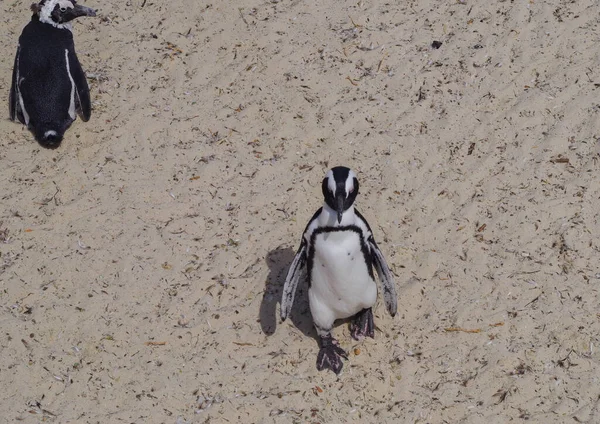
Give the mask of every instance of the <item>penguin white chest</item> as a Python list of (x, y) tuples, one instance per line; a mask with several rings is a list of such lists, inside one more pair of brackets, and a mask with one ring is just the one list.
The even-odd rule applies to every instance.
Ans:
[(314, 256), (311, 274), (311, 288), (309, 292), (310, 301), (327, 307), (336, 319), (346, 318), (355, 314), (365, 308), (372, 307), (375, 303), (377, 295), (377, 287), (371, 276), (361, 249), (361, 237), (356, 231), (344, 231), (324, 232), (316, 235), (314, 243)]

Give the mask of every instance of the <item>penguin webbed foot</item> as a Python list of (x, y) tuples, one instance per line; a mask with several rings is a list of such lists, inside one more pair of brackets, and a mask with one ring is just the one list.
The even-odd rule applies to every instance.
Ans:
[(317, 369), (321, 371), (326, 368), (328, 368), (338, 375), (341, 371), (343, 366), (342, 358), (348, 359), (348, 353), (340, 347), (338, 341), (334, 339), (331, 335), (320, 336), (321, 342), (321, 347), (317, 359)]
[(365, 337), (369, 337), (374, 338), (374, 322), (372, 308), (367, 308), (369, 309), (364, 309), (355, 315), (351, 322), (350, 326), (351, 336), (356, 340), (360, 340)]

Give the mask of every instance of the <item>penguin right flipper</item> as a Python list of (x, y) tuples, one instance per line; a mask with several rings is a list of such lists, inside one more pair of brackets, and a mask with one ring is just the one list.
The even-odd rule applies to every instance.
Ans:
[(75, 102), (77, 113), (82, 120), (86, 122), (91, 118), (91, 103), (89, 89), (86, 77), (74, 50), (70, 48), (68, 54), (69, 62), (69, 69), (75, 85)]
[(281, 303), (281, 307), (280, 314), (283, 321), (290, 315), (297, 287), (300, 280), (305, 274), (305, 268), (307, 261), (307, 244), (304, 238), (303, 238), (300, 246), (289, 269), (284, 285)]
[(372, 236), (370, 236), (368, 241), (372, 256), (374, 266), (379, 277), (382, 286), (384, 299), (387, 309), (391, 316), (395, 316), (397, 309), (397, 297), (393, 277), (383, 255)]

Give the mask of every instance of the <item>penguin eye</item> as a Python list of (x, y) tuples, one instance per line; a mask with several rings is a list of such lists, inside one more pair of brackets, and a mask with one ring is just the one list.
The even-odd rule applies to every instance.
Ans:
[(60, 10), (60, 11), (64, 13), (64, 11), (65, 13), (67, 9), (65, 7), (61, 7)]

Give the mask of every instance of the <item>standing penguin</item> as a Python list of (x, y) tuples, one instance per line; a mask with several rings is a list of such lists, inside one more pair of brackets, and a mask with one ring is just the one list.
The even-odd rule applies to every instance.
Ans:
[(10, 120), (18, 120), (30, 130), (41, 145), (52, 148), (58, 147), (65, 132), (76, 118), (76, 112), (84, 122), (89, 120), (91, 113), (90, 95), (86, 78), (76, 55), (73, 39), (71, 21), (79, 16), (96, 16), (95, 10), (77, 4), (75, 0), (43, 0), (31, 6), (33, 13), (32, 19), (25, 27), (20, 37), (15, 60), (9, 101)]
[(374, 280), (373, 267), (375, 268), (382, 284), (384, 301), (390, 314), (395, 317), (397, 309), (397, 301), (393, 278), (386, 262), (374, 239), (368, 223), (353, 205), (358, 193), (359, 185), (355, 173), (347, 167), (334, 167), (327, 174), (322, 183), (324, 205), (316, 212), (307, 225), (298, 250), (286, 277), (281, 304), (281, 316), (284, 321), (290, 314), (297, 286), (303, 274), (308, 276), (310, 310), (321, 344), (317, 360), (317, 370), (328, 368), (338, 374), (344, 366), (341, 357), (347, 359), (347, 354), (332, 336), (331, 331), (335, 320), (352, 317), (350, 328), (352, 337), (357, 340), (364, 336), (374, 337), (373, 307), (377, 298), (377, 287)]

